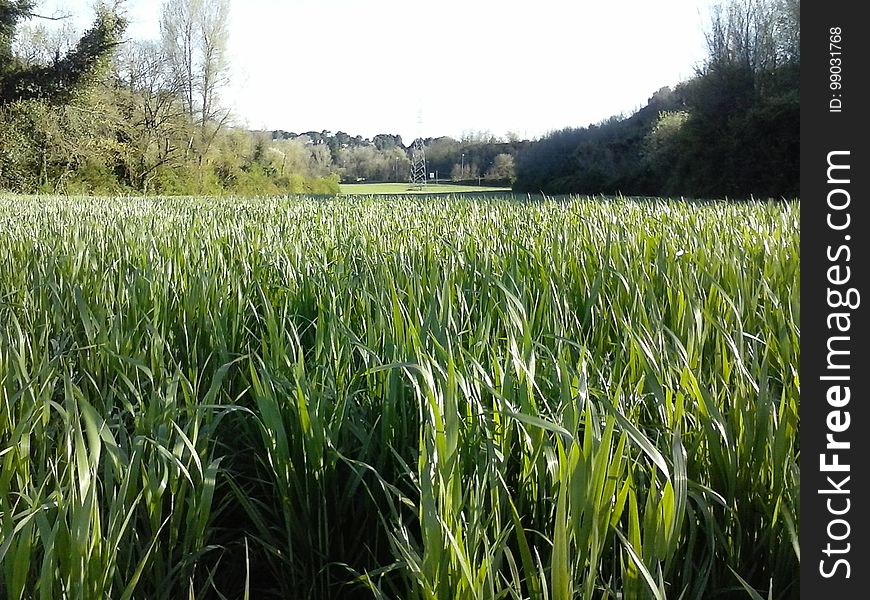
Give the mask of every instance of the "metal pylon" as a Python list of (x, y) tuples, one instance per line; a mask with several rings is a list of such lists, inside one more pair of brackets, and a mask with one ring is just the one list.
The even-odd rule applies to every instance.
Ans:
[(420, 189), (426, 186), (427, 180), (427, 175), (425, 155), (425, 150), (422, 138), (418, 137), (414, 142), (412, 149), (411, 167), (410, 174), (410, 184), (412, 188)]

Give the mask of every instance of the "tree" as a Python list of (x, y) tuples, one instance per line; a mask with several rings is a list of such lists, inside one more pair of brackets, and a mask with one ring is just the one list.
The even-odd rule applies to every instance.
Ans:
[(757, 76), (770, 73), (785, 63), (799, 60), (800, 33), (799, 16), (799, 0), (730, 0), (713, 8), (710, 28), (706, 35), (708, 48), (708, 68), (724, 63), (740, 64)]
[[(182, 97), (183, 105), (190, 119), (199, 125), (198, 153), (201, 162), (214, 138), (229, 118), (229, 112), (219, 106), (219, 92), (227, 82), (229, 65), (227, 55), (227, 49), (229, 4), (228, 0), (167, 0), (163, 5), (160, 28), (165, 56)], [(188, 151), (192, 150), (195, 139), (191, 137), (188, 142)]]
[(179, 100), (181, 92), (177, 81), (167, 67), (160, 45), (154, 42), (134, 41), (128, 43), (117, 56), (115, 62), (115, 101), (122, 118), (117, 137), (124, 143), (125, 151), (121, 157), (125, 172), (122, 177), (132, 187), (145, 191), (149, 189), (149, 181), (158, 169), (173, 162), (178, 157), (180, 148), (190, 136), (191, 124)]
[(486, 173), (485, 178), (493, 180), (512, 180), (515, 175), (515, 170), (514, 157), (506, 153), (502, 153), (495, 156), (492, 164)]
[(14, 57), (22, 67), (30, 67), (53, 64), (62, 56), (72, 51), (78, 41), (71, 24), (65, 21), (60, 28), (50, 28), (41, 23), (32, 23), (28, 22), (19, 27), (12, 44), (12, 49)]
[(110, 57), (119, 44), (126, 24), (115, 5), (98, 5), (94, 25), (77, 40), (68, 31), (52, 35), (40, 27), (20, 28), (26, 21), (45, 18), (33, 12), (34, 1), (0, 0), (0, 187), (21, 191), (58, 191), (86, 171), (102, 182), (116, 183), (110, 167), (114, 153), (114, 138), (107, 135), (106, 116), (95, 85), (108, 71)]
[(201, 0), (170, 0), (163, 5), (160, 26), (164, 55), (178, 87), (181, 91), (183, 104), (190, 119), (195, 119), (196, 75), (197, 68), (196, 47), (196, 13), (200, 10)]
[(0, 77), (8, 67), (14, 65), (14, 58), (12, 47), (17, 25), (23, 20), (34, 17), (32, 10), (35, 3), (31, 0), (0, 0)]
[(383, 151), (398, 147), (403, 148), (402, 139), (400, 135), (384, 134), (376, 134), (372, 141), (374, 145), (378, 150)]
[(201, 82), (199, 91), (201, 107), (201, 125), (203, 129), (208, 121), (219, 121), (217, 98), (219, 90), (227, 84), (229, 64), (227, 56), (227, 51), (229, 0), (206, 0), (202, 5), (198, 18), (198, 26), (201, 48)]
[(23, 20), (39, 17), (32, 10), (35, 3), (30, 0), (0, 0), (0, 104), (24, 100), (38, 99), (57, 104), (69, 102), (77, 92), (91, 83), (106, 69), (112, 52), (121, 42), (121, 38), (126, 26), (126, 20), (120, 15), (116, 6), (100, 5), (97, 9), (97, 17), (92, 27), (82, 36), (71, 50), (62, 56), (58, 53), (50, 64), (25, 64), (14, 55), (12, 45), (16, 27)]
[(798, 194), (799, 159), (799, 8), (794, 0), (731, 0), (714, 10), (708, 35), (709, 58), (698, 77), (683, 87), (691, 116), (681, 129), (679, 159), (673, 167), (692, 195), (767, 196), (790, 196)]
[(329, 174), (333, 171), (333, 158), (328, 146), (324, 144), (312, 144), (307, 147), (310, 153), (309, 164), (309, 172), (312, 177), (323, 177)]
[(799, 191), (799, 49), (800, 33), (798, 0), (728, 0), (713, 11), (707, 37), (709, 57), (696, 76), (673, 89), (663, 88), (656, 92), (645, 106), (629, 117), (615, 117), (587, 128), (559, 130), (534, 143), (517, 155), (516, 190), (552, 193), (619, 193), (645, 195), (681, 195), (699, 197), (794, 197)]
[(643, 145), (643, 155), (644, 161), (652, 171), (658, 175), (659, 180), (664, 187), (662, 191), (668, 191), (676, 187), (677, 183), (670, 167), (678, 161), (681, 150), (680, 145), (683, 127), (688, 120), (690, 115), (688, 111), (661, 111), (655, 124), (646, 136)]

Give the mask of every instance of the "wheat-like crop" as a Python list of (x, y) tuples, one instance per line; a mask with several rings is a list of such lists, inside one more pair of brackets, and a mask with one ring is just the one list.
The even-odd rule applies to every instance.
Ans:
[(799, 554), (799, 204), (574, 198), (351, 197), (346, 199), (76, 198), (6, 196), (0, 204), (0, 598), (320, 598), (353, 597), (440, 599), (710, 598), (717, 594), (776, 598), (797, 597)]

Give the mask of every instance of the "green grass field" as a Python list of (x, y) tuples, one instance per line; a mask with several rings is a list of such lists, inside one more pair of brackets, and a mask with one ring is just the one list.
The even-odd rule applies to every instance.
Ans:
[(461, 193), (466, 194), (488, 192), (510, 192), (510, 188), (453, 184), (449, 183), (429, 184), (420, 189), (412, 189), (408, 183), (358, 183), (348, 184), (341, 184), (341, 195), (388, 195), (433, 194)]
[(797, 598), (799, 557), (799, 204), (607, 200), (405, 196), (386, 199), (72, 198), (0, 197), (0, 598), (168, 599), (173, 598), (617, 599)]

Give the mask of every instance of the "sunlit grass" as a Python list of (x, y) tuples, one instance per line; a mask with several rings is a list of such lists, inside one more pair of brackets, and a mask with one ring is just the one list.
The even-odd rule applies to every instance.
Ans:
[(585, 199), (410, 198), (178, 199), (0, 198), (0, 598), (355, 597), (398, 598), (674, 598), (749, 597), (743, 582), (765, 598), (797, 597), (799, 553), (799, 205)]
[(340, 186), (342, 195), (377, 195), (442, 194), (465, 194), (497, 192), (503, 193), (510, 192), (510, 188), (484, 185), (473, 185), (453, 183), (428, 183), (424, 186), (415, 187), (406, 182), (386, 182), (382, 183), (345, 183)]

